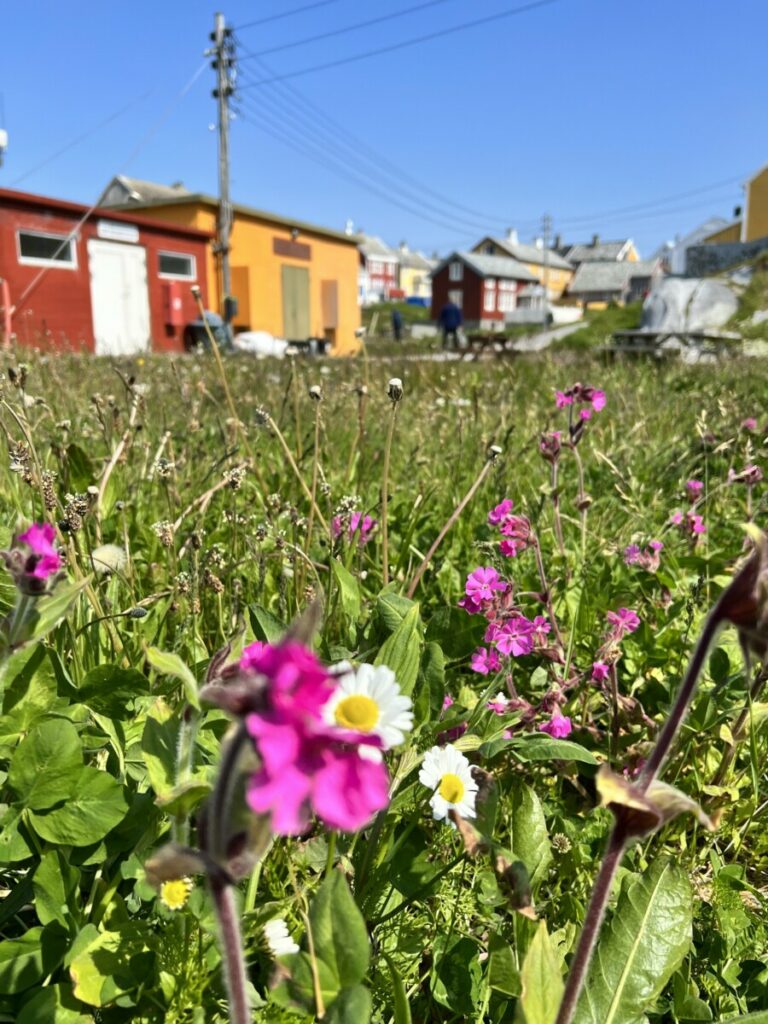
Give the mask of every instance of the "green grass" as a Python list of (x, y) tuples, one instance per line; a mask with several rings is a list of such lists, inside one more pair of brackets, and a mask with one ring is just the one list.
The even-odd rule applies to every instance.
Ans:
[(642, 308), (642, 302), (635, 302), (622, 307), (610, 304), (605, 310), (586, 311), (584, 326), (561, 340), (555, 342), (553, 347), (557, 351), (583, 351), (609, 344), (615, 331), (634, 329), (640, 325)]

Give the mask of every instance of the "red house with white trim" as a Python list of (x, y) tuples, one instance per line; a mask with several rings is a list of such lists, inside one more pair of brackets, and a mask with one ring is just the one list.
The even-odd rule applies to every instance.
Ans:
[(107, 209), (92, 210), (81, 204), (0, 188), (0, 337), (46, 349), (88, 351), (101, 355), (130, 355), (146, 351), (175, 352), (184, 351), (184, 327), (199, 316), (190, 285), (198, 283), (205, 304), (207, 293), (206, 251), (212, 236), (207, 232)]
[(513, 258), (469, 252), (453, 252), (440, 263), (432, 273), (432, 318), (437, 319), (443, 306), (451, 301), (462, 310), (464, 322), (467, 326), (493, 329), (503, 327), (507, 314), (517, 308), (519, 293), (529, 284), (538, 280), (528, 268)]

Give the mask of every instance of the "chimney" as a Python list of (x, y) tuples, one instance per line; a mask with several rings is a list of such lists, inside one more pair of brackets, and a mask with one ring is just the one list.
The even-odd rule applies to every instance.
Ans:
[(559, 250), (562, 246), (562, 237), (560, 233), (557, 233), (554, 238), (553, 247), (555, 250)]
[(506, 241), (513, 245), (518, 245), (518, 233), (516, 229), (512, 228), (508, 228), (506, 235)]
[(600, 242), (600, 238), (599, 234), (593, 234), (592, 238), (591, 245), (594, 248), (598, 246)]
[(399, 251), (403, 254), (407, 254), (409, 251), (408, 243), (404, 240), (399, 243)]
[(543, 237), (539, 236), (534, 239), (534, 244), (535, 248), (541, 251), (544, 247), (544, 241)]
[(354, 235), (355, 231), (355, 227), (353, 219), (347, 219), (345, 225), (344, 233), (348, 236)]

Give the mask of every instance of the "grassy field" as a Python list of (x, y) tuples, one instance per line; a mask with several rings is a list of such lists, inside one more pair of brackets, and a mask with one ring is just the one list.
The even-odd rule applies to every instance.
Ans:
[[(51, 595), (29, 596), (29, 547), (16, 541), (22, 584), (0, 578), (4, 659), (0, 748), (0, 1021), (36, 1024), (228, 1021), (216, 895), (234, 879), (254, 1021), (364, 1023), (552, 1021), (613, 819), (604, 803), (654, 814), (630, 786), (640, 780), (708, 612), (749, 549), (744, 523), (765, 523), (766, 490), (749, 466), (766, 467), (766, 366), (734, 360), (714, 367), (603, 365), (583, 353), (510, 363), (429, 363), (391, 358), (329, 362), (225, 359), (226, 386), (212, 357), (102, 361), (23, 355), (5, 360), (0, 417), (9, 455), (1, 465), (3, 547), (32, 522), (53, 523), (64, 566)], [(642, 828), (624, 856), (577, 1021), (614, 1023), (730, 1020), (768, 1007), (767, 706), (756, 654), (746, 669), (736, 629), (724, 628), (705, 659), (703, 676), (663, 777), (704, 810)], [(412, 703), (412, 721), (375, 765), (390, 776), (388, 807), (351, 830), (326, 829), (330, 802), (352, 797), (358, 777), (313, 774), (312, 814), (296, 836), (245, 806), (261, 797), (270, 754), (263, 737), (228, 767), (225, 803), (220, 785), (236, 722), (246, 714), (233, 686), (261, 684), (237, 659), (255, 641), (275, 645), (307, 608), (315, 608), (314, 633), (305, 622), (296, 633), (324, 664), (387, 665)], [(743, 639), (763, 653), (764, 610), (748, 621), (741, 605)], [(435, 788), (450, 804), (465, 800), (462, 830), (441, 816)], [(434, 783), (419, 777), (448, 751), (455, 761)], [(278, 917), (298, 947), (273, 945)], [(402, 400), (392, 401), (391, 377), (402, 379)], [(609, 312), (585, 331), (608, 331)]]

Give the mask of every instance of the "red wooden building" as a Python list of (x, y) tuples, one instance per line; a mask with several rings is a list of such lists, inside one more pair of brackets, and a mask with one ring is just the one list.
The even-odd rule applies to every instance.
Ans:
[(465, 325), (472, 327), (492, 328), (503, 325), (507, 314), (517, 308), (519, 292), (532, 282), (537, 282), (537, 278), (524, 265), (513, 258), (465, 252), (454, 252), (441, 262), (432, 273), (432, 317), (437, 319), (444, 305), (450, 301), (461, 308)]
[(0, 337), (9, 331), (21, 343), (48, 349), (86, 350), (101, 355), (128, 355), (144, 351), (183, 352), (185, 325), (199, 316), (197, 307), (190, 285), (198, 283), (205, 303), (207, 295), (206, 250), (211, 238), (209, 233), (113, 210), (96, 209), (88, 215), (88, 208), (80, 204), (0, 188)]

